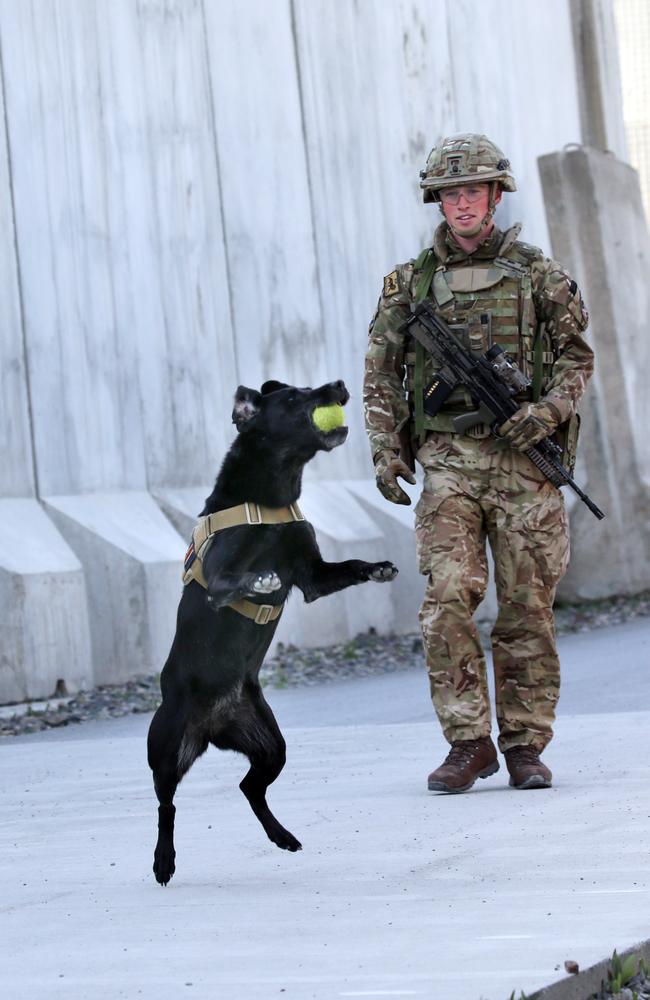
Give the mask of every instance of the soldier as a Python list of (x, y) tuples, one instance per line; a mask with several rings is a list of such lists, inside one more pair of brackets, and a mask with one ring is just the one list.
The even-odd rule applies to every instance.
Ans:
[[(568, 523), (562, 495), (525, 456), (525, 451), (553, 432), (564, 445), (563, 464), (573, 466), (577, 433), (576, 409), (593, 369), (593, 355), (583, 336), (589, 320), (577, 285), (560, 264), (544, 256), (540, 249), (519, 241), (520, 224), (502, 233), (492, 219), (503, 193), (517, 190), (508, 159), (485, 135), (465, 134), (447, 138), (431, 151), (421, 178), (425, 202), (436, 202), (444, 218), (429, 248), (385, 277), (383, 293), (370, 326), (364, 385), (366, 423), (379, 491), (392, 503), (411, 503), (397, 477), (414, 484), (414, 465), (402, 443), (407, 439), (424, 472), (424, 490), (415, 509), (419, 570), (428, 578), (420, 618), (433, 703), (451, 751), (427, 781), (431, 791), (462, 792), (500, 768), (491, 735), (491, 716), (484, 655), (473, 617), (487, 586), (486, 538), (494, 558), (499, 614), (491, 634), (495, 678), (499, 749), (504, 755), (513, 788), (550, 787), (552, 775), (539, 756), (551, 739), (560, 679), (552, 608), (556, 588), (566, 569), (569, 553)], [(452, 417), (475, 407), (467, 393), (458, 388), (433, 418), (423, 411), (423, 388), (432, 379), (436, 364), (419, 344), (399, 331), (415, 303), (429, 300), (468, 348), (482, 353), (497, 342), (532, 380), (532, 390), (520, 399), (520, 409), (500, 429), (498, 439), (483, 424), (460, 436), (452, 430)]]

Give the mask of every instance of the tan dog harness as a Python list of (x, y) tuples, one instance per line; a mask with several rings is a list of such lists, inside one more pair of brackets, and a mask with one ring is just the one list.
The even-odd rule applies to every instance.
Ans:
[[(192, 534), (192, 539), (184, 559), (183, 584), (187, 585), (194, 580), (207, 590), (207, 583), (203, 570), (203, 561), (214, 536), (219, 532), (228, 528), (241, 525), (271, 525), (291, 523), (306, 520), (296, 503), (282, 508), (269, 508), (248, 501), (240, 505), (216, 512), (200, 518)], [(284, 603), (279, 605), (259, 605), (245, 599), (241, 599), (226, 605), (257, 624), (263, 625), (278, 619), (283, 609)]]

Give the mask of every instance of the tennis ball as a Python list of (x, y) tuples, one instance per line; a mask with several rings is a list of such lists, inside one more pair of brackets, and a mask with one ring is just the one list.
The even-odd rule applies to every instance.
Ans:
[(320, 406), (315, 408), (312, 413), (312, 421), (319, 430), (326, 433), (344, 425), (344, 414), (343, 407), (339, 404), (335, 403), (327, 406)]

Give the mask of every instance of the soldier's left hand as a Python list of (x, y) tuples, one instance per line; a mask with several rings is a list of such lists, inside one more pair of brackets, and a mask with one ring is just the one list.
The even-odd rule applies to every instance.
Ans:
[(499, 427), (499, 434), (514, 450), (525, 451), (533, 447), (556, 430), (561, 420), (561, 415), (558, 409), (552, 402), (542, 400), (536, 403), (526, 403), (507, 421)]

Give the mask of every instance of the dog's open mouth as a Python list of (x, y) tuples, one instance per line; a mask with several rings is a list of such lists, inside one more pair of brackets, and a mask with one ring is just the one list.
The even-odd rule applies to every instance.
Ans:
[(341, 402), (315, 406), (311, 413), (311, 420), (314, 427), (329, 449), (345, 442), (348, 432), (345, 422), (343, 407)]

